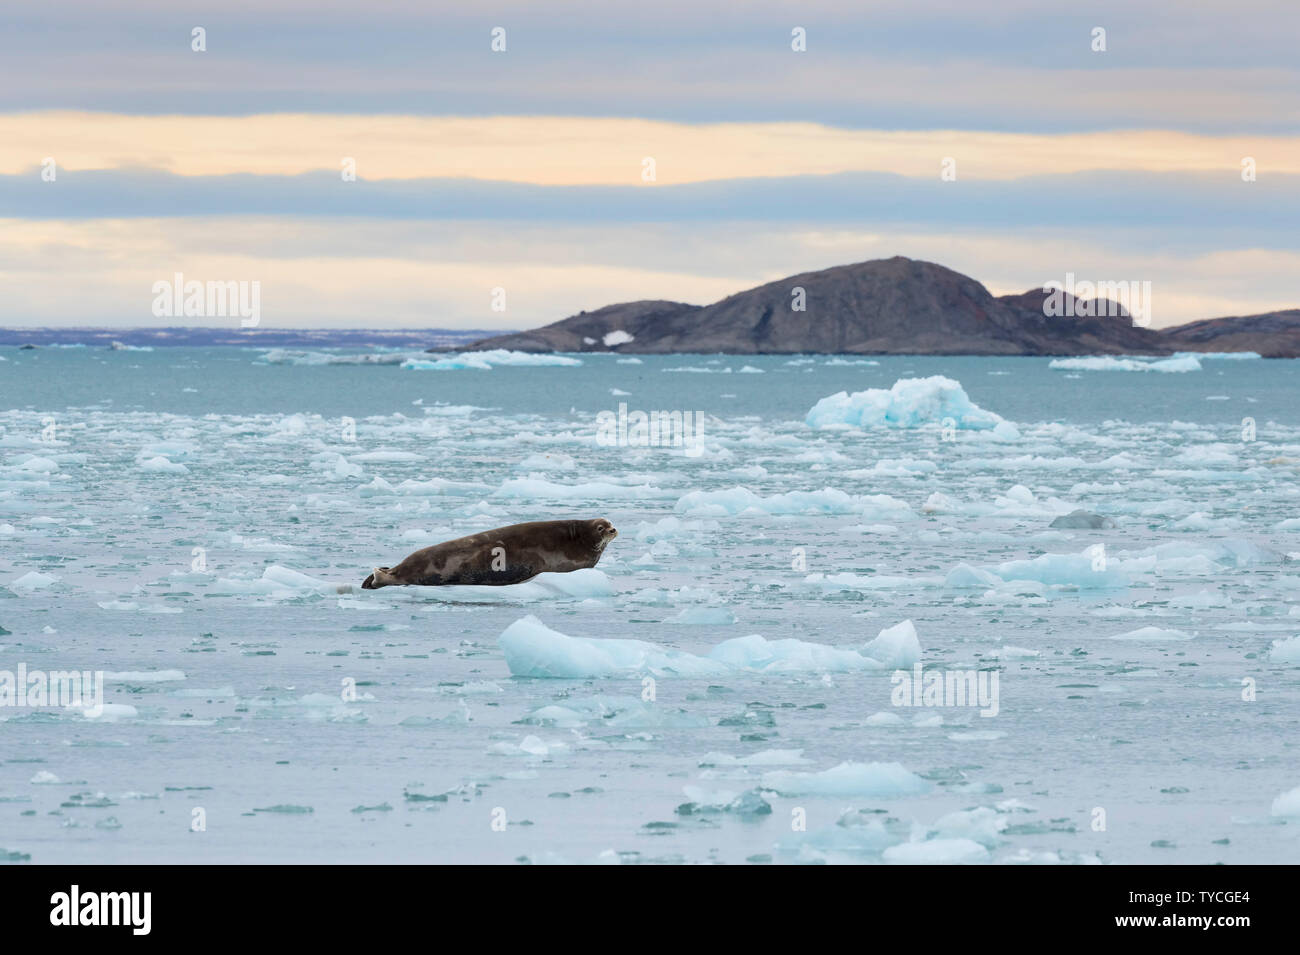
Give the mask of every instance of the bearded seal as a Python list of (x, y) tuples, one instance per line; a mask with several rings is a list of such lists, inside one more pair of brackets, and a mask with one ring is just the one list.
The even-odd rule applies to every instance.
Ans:
[(608, 519), (539, 521), (505, 526), (424, 548), (410, 555), (394, 567), (376, 567), (361, 585), (364, 590), (396, 585), (440, 586), (455, 585), (480, 585), (499, 586), (523, 582), (543, 572), (562, 573), (595, 566), (607, 544), (619, 534)]

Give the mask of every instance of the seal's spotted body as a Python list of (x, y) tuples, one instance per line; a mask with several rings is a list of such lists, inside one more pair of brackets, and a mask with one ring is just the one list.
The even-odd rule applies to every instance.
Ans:
[(605, 547), (619, 533), (607, 519), (529, 522), (493, 529), (435, 545), (417, 551), (392, 568), (379, 567), (361, 584), (364, 590), (396, 585), (438, 586), (459, 585), (499, 586), (523, 582), (543, 572), (561, 573), (595, 566)]

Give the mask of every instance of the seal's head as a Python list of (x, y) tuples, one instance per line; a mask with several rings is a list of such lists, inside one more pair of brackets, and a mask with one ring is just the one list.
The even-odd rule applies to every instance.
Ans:
[(362, 589), (377, 589), (386, 586), (395, 585), (401, 583), (390, 573), (391, 569), (386, 567), (376, 567), (371, 574), (362, 582)]
[(593, 545), (598, 553), (603, 551), (607, 544), (618, 536), (618, 532), (607, 519), (602, 518), (589, 521), (588, 525), (595, 541)]

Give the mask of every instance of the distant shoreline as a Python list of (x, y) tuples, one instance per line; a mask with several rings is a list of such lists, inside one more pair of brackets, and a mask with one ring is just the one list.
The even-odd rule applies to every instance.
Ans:
[(267, 347), (313, 347), (317, 348), (383, 346), (423, 351), (432, 344), (454, 348), (501, 332), (496, 330), (423, 328), (419, 329), (320, 329), (203, 327), (160, 327), (114, 328), (73, 326), (64, 328), (44, 327), (0, 327), (0, 346), (77, 346), (112, 348), (113, 342), (136, 347), (202, 346)]

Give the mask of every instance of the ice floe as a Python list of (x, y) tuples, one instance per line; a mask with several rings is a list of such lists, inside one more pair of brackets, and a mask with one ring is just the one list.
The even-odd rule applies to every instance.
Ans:
[(819, 796), (850, 797), (859, 796), (883, 798), (916, 795), (929, 792), (931, 787), (929, 783), (897, 762), (880, 762), (862, 763), (846, 761), (832, 768), (819, 772), (808, 772), (777, 770), (762, 775), (762, 787), (787, 796)]
[(519, 677), (585, 679), (640, 674), (715, 677), (739, 672), (802, 673), (877, 671), (912, 665), (920, 660), (921, 650), (913, 624), (909, 620), (881, 631), (877, 637), (860, 648), (836, 647), (789, 638), (770, 640), (755, 634), (730, 639), (715, 646), (706, 657), (637, 640), (571, 637), (545, 626), (537, 617), (530, 615), (511, 624), (501, 635), (500, 642), (510, 674)]
[[(958, 381), (942, 376), (933, 376), (925, 378), (900, 379), (889, 389), (870, 389), (855, 393), (840, 392), (820, 400), (807, 414), (806, 423), (813, 428), (844, 427), (916, 428), (926, 425), (944, 425), (947, 418), (955, 429), (992, 430), (1005, 423), (1005, 419), (974, 404)], [(1004, 432), (1009, 438), (1012, 432), (1004, 428)]]
[(1049, 364), (1049, 368), (1066, 370), (1101, 371), (1125, 371), (1178, 373), (1200, 371), (1202, 367), (1196, 355), (1191, 353), (1182, 353), (1178, 356), (1164, 359), (1152, 360), (1106, 356), (1053, 359)]
[(415, 370), (488, 370), (500, 366), (557, 366), (570, 367), (583, 365), (582, 359), (555, 354), (531, 353), (496, 349), (487, 351), (450, 354), (441, 358), (409, 358), (401, 362), (401, 368)]

